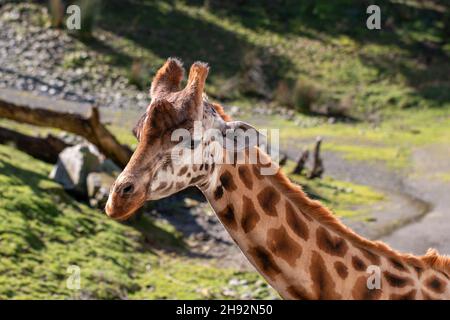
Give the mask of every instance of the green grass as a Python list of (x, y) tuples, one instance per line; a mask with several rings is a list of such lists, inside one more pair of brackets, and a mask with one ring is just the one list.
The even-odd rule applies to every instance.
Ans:
[(385, 114), (384, 120), (377, 125), (365, 122), (353, 123), (340, 123), (332, 124), (322, 121), (314, 121), (314, 117), (302, 116), (305, 123), (312, 122), (311, 126), (302, 126), (276, 116), (271, 116), (267, 121), (267, 127), (280, 129), (280, 139), (281, 145), (294, 141), (301, 141), (297, 145), (302, 142), (307, 146), (312, 147), (312, 142), (317, 135), (323, 137), (323, 149), (341, 153), (347, 160), (368, 161), (381, 161), (393, 169), (400, 169), (408, 166), (410, 153), (415, 148), (431, 144), (445, 143), (450, 141), (450, 109), (426, 109), (419, 112), (397, 111), (391, 111)]
[(390, 167), (395, 168), (400, 168), (405, 166), (408, 162), (408, 152), (399, 148), (393, 147), (380, 146), (374, 147), (369, 146), (353, 145), (333, 144), (329, 144), (324, 146), (324, 150), (328, 150), (336, 152), (343, 153), (344, 159), (351, 160), (372, 162), (377, 161), (381, 161), (387, 163)]
[[(180, 236), (170, 225), (156, 224), (149, 220), (141, 220), (136, 227), (115, 222), (102, 213), (74, 200), (65, 193), (59, 185), (47, 178), (51, 167), (10, 147), (0, 144), (0, 299), (60, 299), (83, 298), (103, 299), (132, 298), (232, 298), (221, 291), (234, 278), (247, 281), (249, 292), (257, 291), (259, 298), (271, 297), (273, 293), (256, 273), (242, 272), (203, 265), (202, 261), (180, 256), (173, 256), (148, 246), (148, 242), (160, 245), (182, 246)], [(81, 291), (67, 290), (66, 283), (69, 275), (66, 270), (71, 264), (81, 267)], [(242, 293), (238, 287), (234, 297)]]
[(133, 134), (131, 129), (122, 127), (117, 124), (112, 124), (107, 126), (108, 130), (113, 133), (120, 143), (125, 144), (129, 146), (133, 149), (136, 147), (138, 142), (136, 138)]
[(376, 203), (385, 199), (385, 197), (381, 192), (364, 185), (359, 185), (351, 182), (338, 180), (328, 176), (318, 179), (309, 180), (304, 176), (291, 173), (296, 164), (292, 161), (288, 161), (286, 165), (282, 168), (290, 178), (295, 182), (301, 185), (306, 193), (311, 197), (319, 200), (328, 207), (339, 217), (351, 218), (355, 219), (366, 218), (370, 207)]

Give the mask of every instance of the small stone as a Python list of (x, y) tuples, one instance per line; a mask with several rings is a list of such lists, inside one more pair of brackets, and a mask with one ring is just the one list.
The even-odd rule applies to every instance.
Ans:
[(98, 170), (100, 165), (100, 158), (98, 153), (93, 152), (94, 148), (89, 146), (89, 144), (80, 144), (65, 149), (59, 154), (58, 161), (50, 174), (50, 178), (61, 184), (65, 190), (72, 191), (81, 196), (87, 196), (87, 178), (90, 173)]

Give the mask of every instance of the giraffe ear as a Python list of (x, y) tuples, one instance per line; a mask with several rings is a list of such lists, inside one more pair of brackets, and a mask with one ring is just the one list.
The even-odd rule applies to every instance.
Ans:
[(224, 137), (225, 143), (224, 147), (228, 150), (233, 150), (238, 152), (255, 146), (266, 145), (267, 141), (266, 136), (261, 133), (255, 128), (251, 125), (245, 122), (241, 121), (232, 121), (228, 122), (224, 122), (224, 126), (222, 126), (221, 130)]
[(159, 96), (161, 97), (170, 92), (178, 91), (180, 83), (184, 76), (184, 71), (182, 63), (179, 59), (175, 58), (168, 58), (165, 64), (159, 69), (154, 78), (151, 85), (150, 94), (152, 98), (156, 98)]
[(138, 141), (140, 141), (141, 132), (142, 132), (143, 125), (147, 116), (147, 113), (144, 113), (140, 118), (135, 126), (132, 130), (133, 135), (135, 136)]
[(179, 113), (173, 105), (166, 100), (162, 99), (153, 102), (147, 109), (147, 110), (141, 117), (132, 131), (138, 141), (141, 141), (142, 137), (149, 134), (153, 135), (160, 136), (170, 129), (173, 128), (183, 121), (182, 120)]
[(147, 112), (148, 116), (146, 121), (150, 121), (150, 127), (153, 132), (157, 135), (161, 135), (168, 130), (173, 128), (180, 124), (184, 120), (181, 116), (180, 113), (171, 103), (164, 99), (160, 99), (153, 102), (148, 108)]

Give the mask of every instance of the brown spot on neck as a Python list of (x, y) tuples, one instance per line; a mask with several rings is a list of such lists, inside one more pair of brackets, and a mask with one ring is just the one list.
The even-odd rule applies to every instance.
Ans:
[(367, 267), (363, 260), (356, 256), (352, 256), (352, 265), (355, 270), (360, 271), (365, 271)]
[(347, 278), (348, 274), (348, 268), (344, 263), (340, 261), (336, 261), (334, 264), (335, 269), (338, 275), (344, 280)]
[(229, 204), (223, 210), (218, 212), (218, 216), (225, 226), (233, 230), (237, 230), (237, 224), (234, 211), (233, 205)]
[(178, 174), (178, 176), (181, 176), (185, 174), (188, 170), (188, 166), (185, 166), (181, 168)]
[(176, 185), (177, 190), (180, 190), (185, 187), (185, 183), (183, 182), (177, 182)]
[(246, 166), (239, 166), (238, 171), (239, 176), (241, 180), (246, 187), (251, 190), (253, 186), (253, 182), (251, 173), (248, 167)]
[(390, 300), (414, 300), (416, 297), (417, 290), (415, 289), (413, 289), (405, 293), (399, 294), (391, 294), (389, 297)]
[(235, 183), (234, 182), (233, 177), (229, 171), (225, 170), (221, 175), (219, 179), (220, 179), (222, 185), (227, 191), (231, 192), (237, 189), (237, 187)]
[(438, 293), (440, 294), (444, 292), (446, 288), (447, 284), (436, 276), (432, 276), (426, 280), (425, 281), (425, 286), (429, 289), (436, 293)]
[(251, 165), (254, 176), (259, 180), (265, 179), (264, 178), (264, 177), (265, 176), (261, 175), (260, 168), (258, 165)]
[(303, 220), (295, 210), (289, 202), (286, 202), (285, 209), (286, 207), (286, 217), (287, 223), (292, 231), (298, 236), (306, 241), (308, 240), (309, 236), (309, 232), (307, 224)]
[(292, 285), (288, 287), (287, 288), (286, 290), (289, 296), (289, 298), (296, 300), (312, 300), (312, 297), (308, 293), (306, 289), (299, 285), (295, 285), (295, 286)]
[(348, 244), (344, 239), (337, 236), (332, 236), (329, 231), (322, 227), (319, 227), (316, 232), (317, 246), (322, 250), (331, 255), (342, 257), (345, 255), (348, 250)]
[(391, 265), (396, 269), (400, 271), (407, 271), (407, 269), (403, 263), (397, 259), (395, 258), (389, 258), (388, 260)]
[(368, 259), (371, 264), (373, 265), (377, 265), (379, 266), (381, 262), (381, 260), (379, 256), (368, 250), (363, 248), (359, 248), (359, 249), (366, 259)]
[(355, 300), (375, 300), (380, 299), (383, 290), (374, 288), (373, 289), (369, 289), (367, 283), (367, 277), (365, 276), (360, 276), (356, 281), (352, 291), (352, 295)]
[(274, 280), (275, 276), (281, 273), (281, 269), (279, 267), (276, 263), (271, 253), (261, 246), (256, 247), (252, 248), (247, 253), (253, 258), (254, 262), (261, 272), (265, 275), (272, 280)]
[(195, 177), (194, 177), (190, 180), (190, 184), (194, 185), (201, 181), (201, 180), (205, 178), (205, 176), (203, 175), (199, 175)]
[(384, 271), (383, 274), (388, 283), (393, 287), (400, 288), (402, 288), (408, 285), (412, 285), (413, 282), (412, 279), (406, 277), (402, 277), (394, 274), (388, 271)]
[(280, 194), (273, 187), (269, 186), (266, 186), (257, 196), (257, 198), (261, 207), (267, 215), (272, 216), (277, 216), (276, 206), (277, 204), (280, 200)]
[(219, 187), (218, 185), (214, 192), (214, 198), (216, 201), (222, 198), (224, 191), (223, 192), (223, 188), (220, 184)]
[(255, 227), (259, 221), (260, 220), (260, 216), (258, 212), (257, 212), (253, 203), (251, 199), (245, 196), (243, 196), (243, 205), (241, 222), (241, 226), (244, 232), (247, 233), (251, 232)]
[(324, 260), (318, 252), (312, 250), (311, 262), (309, 270), (313, 284), (313, 290), (317, 299), (322, 300), (332, 300), (342, 298), (335, 290), (335, 283), (328, 271), (325, 264)]
[(287, 233), (285, 227), (281, 226), (280, 228), (273, 228), (268, 230), (267, 237), (267, 245), (270, 251), (276, 256), (282, 259), (288, 263), (292, 267), (294, 267), (298, 258), (301, 256), (302, 250), (301, 246), (296, 243)]
[(168, 184), (166, 183), (168, 182), (161, 182), (159, 186), (154, 190), (156, 191), (160, 191), (166, 188)]

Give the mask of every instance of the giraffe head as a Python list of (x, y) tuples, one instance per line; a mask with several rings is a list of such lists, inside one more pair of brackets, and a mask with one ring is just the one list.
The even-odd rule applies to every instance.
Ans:
[[(116, 219), (123, 220), (129, 217), (148, 200), (156, 200), (173, 194), (192, 185), (201, 186), (208, 182), (208, 178), (217, 168), (216, 162), (218, 155), (218, 150), (224, 150), (224, 143), (219, 140), (231, 132), (245, 133), (254, 128), (243, 122), (229, 120), (219, 107), (208, 102), (203, 93), (205, 82), (209, 69), (206, 63), (195, 62), (190, 69), (186, 87), (181, 90), (179, 86), (184, 74), (184, 70), (180, 61), (170, 57), (157, 73), (152, 83), (150, 91), (152, 99), (145, 113), (138, 122), (133, 131), (138, 141), (137, 147), (126, 167), (116, 180), (111, 190), (105, 210), (109, 216)], [(254, 142), (245, 140), (247, 146)], [(198, 136), (198, 128), (202, 134)], [(237, 139), (235, 134), (233, 140)]]

